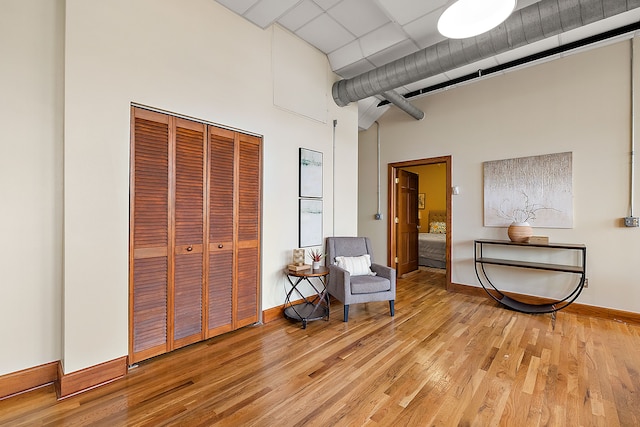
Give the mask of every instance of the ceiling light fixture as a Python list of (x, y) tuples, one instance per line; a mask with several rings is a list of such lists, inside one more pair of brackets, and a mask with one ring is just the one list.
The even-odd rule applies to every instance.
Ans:
[(456, 39), (460, 39), (476, 36), (494, 28), (506, 20), (516, 7), (516, 0), (457, 0), (450, 5), (439, 18), (437, 26), (439, 32), (446, 37)]

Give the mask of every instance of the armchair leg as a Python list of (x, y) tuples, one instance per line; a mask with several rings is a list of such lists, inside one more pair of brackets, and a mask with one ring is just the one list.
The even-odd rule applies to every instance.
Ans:
[(394, 310), (394, 300), (390, 300), (389, 303), (390, 311), (390, 315), (393, 317), (395, 313)]
[(349, 322), (348, 321), (349, 305), (344, 305), (344, 317), (343, 321), (345, 322)]

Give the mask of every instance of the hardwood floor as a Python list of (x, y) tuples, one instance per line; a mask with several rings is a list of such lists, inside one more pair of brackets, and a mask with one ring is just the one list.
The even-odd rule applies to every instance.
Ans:
[(306, 330), (283, 319), (261, 326), (251, 326), (141, 363), (123, 379), (56, 403), (53, 385), (0, 401), (0, 426), (82, 426), (86, 425), (185, 426), (227, 425), (232, 426), (472, 426), (640, 426), (640, 326), (560, 312), (555, 315), (526, 315), (501, 308), (488, 298), (445, 292), (443, 275), (429, 269), (399, 280), (395, 318), (389, 317), (388, 304), (381, 302), (351, 306), (349, 323), (342, 323), (342, 305), (333, 302), (331, 320), (310, 322)]

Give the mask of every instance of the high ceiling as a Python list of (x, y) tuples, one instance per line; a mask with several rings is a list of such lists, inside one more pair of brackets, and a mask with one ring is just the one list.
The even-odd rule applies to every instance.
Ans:
[[(446, 40), (436, 29), (437, 21), (449, 0), (215, 0), (263, 29), (277, 23), (326, 54), (334, 72), (344, 79), (351, 78)], [(632, 10), (609, 17), (528, 45), (396, 88), (397, 93), (404, 94), (447, 81), (471, 73), (503, 64), (536, 53), (640, 21), (640, 7)], [(372, 96), (359, 101), (359, 126), (365, 129), (389, 107), (377, 107), (383, 96)], [(516, 11), (531, 5), (541, 0), (519, 0)], [(621, 2), (626, 0), (606, 0), (603, 7)], [(564, 2), (577, 0), (558, 0), (559, 3)]]

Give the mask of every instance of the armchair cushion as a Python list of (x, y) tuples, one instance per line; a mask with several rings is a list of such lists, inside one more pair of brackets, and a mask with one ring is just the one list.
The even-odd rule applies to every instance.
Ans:
[(370, 254), (365, 254), (360, 256), (354, 257), (337, 256), (335, 259), (337, 266), (344, 269), (349, 272), (351, 276), (372, 275), (376, 275), (370, 270), (371, 265)]
[(391, 284), (389, 280), (385, 278), (376, 276), (352, 276), (350, 282), (351, 294), (363, 294), (376, 293), (381, 292), (390, 291), (391, 287)]

